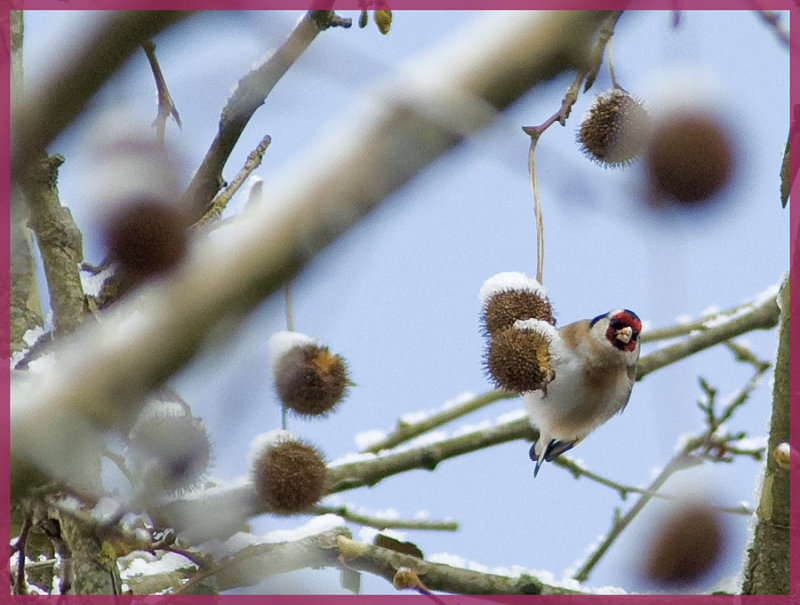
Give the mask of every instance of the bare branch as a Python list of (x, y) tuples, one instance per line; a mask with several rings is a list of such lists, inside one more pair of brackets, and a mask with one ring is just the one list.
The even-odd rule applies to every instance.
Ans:
[(437, 521), (421, 519), (413, 520), (398, 519), (377, 517), (355, 513), (343, 506), (327, 506), (319, 505), (312, 508), (311, 512), (316, 515), (329, 514), (334, 514), (354, 523), (379, 529), (405, 529), (439, 531), (458, 531), (458, 523), (454, 521)]
[(158, 33), (192, 15), (193, 11), (115, 11), (104, 25), (75, 57), (70, 65), (59, 71), (45, 87), (33, 97), (29, 94), (23, 103), (12, 141), (12, 177), (29, 164), (65, 128), (81, 113), (88, 102), (105, 82), (144, 41), (152, 38)]
[(387, 450), (433, 429), (499, 400), (517, 397), (516, 393), (496, 389), (480, 395), (451, 408), (442, 411), (416, 423), (411, 424), (398, 421), (395, 431), (385, 438), (371, 445), (363, 450), (364, 452), (377, 453), (383, 450)]
[(157, 139), (160, 144), (164, 144), (166, 123), (171, 114), (180, 129), (181, 123), (179, 114), (170, 94), (164, 77), (155, 53), (156, 45), (152, 41), (148, 40), (142, 42), (141, 46), (145, 52), (151, 67), (156, 84), (158, 104), (158, 111), (157, 116), (153, 123), (156, 128), (157, 134)]
[(194, 224), (195, 228), (203, 226), (214, 220), (219, 218), (230, 200), (240, 188), (253, 171), (260, 166), (265, 152), (271, 141), (270, 135), (265, 135), (257, 147), (249, 154), (245, 163), (236, 176), (212, 201), (207, 212)]
[(218, 132), (200, 166), (196, 171), (189, 186), (182, 196), (182, 205), (197, 219), (209, 213), (212, 200), (224, 183), (222, 171), (229, 156), (248, 122), (286, 72), (309, 46), (320, 32), (334, 25), (350, 26), (348, 22), (340, 20), (332, 11), (308, 11), (292, 32), (284, 44), (262, 65), (242, 78), (223, 110), (220, 118)]
[(390, 549), (354, 541), (343, 534), (336, 539), (341, 557), (349, 568), (368, 572), (386, 578), (390, 583), (394, 580), (397, 572), (402, 568), (412, 569), (423, 582), (426, 589), (461, 594), (581, 594), (575, 591), (548, 585), (531, 576), (523, 576), (516, 578), (458, 568), (443, 564), (430, 562), (411, 555), (401, 553)]
[(640, 360), (637, 369), (637, 380), (654, 371), (679, 359), (687, 357), (705, 349), (729, 340), (752, 330), (761, 329), (771, 329), (777, 324), (780, 313), (775, 297), (771, 297), (748, 311), (741, 310), (739, 314), (717, 325), (710, 327), (682, 341), (650, 354)]
[(43, 262), (54, 320), (56, 335), (63, 336), (73, 331), (82, 321), (85, 311), (84, 295), (79, 268), (83, 257), (82, 236), (68, 209), (60, 204), (57, 187), (58, 168), (65, 161), (61, 155), (39, 157), (28, 169), (21, 182), (30, 212), (29, 223), (35, 235)]

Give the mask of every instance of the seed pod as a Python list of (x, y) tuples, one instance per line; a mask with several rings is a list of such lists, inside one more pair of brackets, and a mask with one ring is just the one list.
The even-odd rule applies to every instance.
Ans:
[(177, 265), (185, 256), (187, 247), (186, 222), (184, 217), (178, 210), (166, 203), (152, 198), (143, 198), (122, 205), (108, 220), (105, 226), (105, 237), (110, 256), (132, 277), (137, 280), (167, 271)]
[(706, 504), (690, 504), (682, 507), (661, 523), (649, 546), (643, 569), (646, 577), (659, 584), (686, 584), (695, 581), (708, 571), (717, 561), (721, 553), (724, 540), (722, 525), (716, 512)]
[(650, 185), (656, 196), (670, 198), (685, 204), (696, 203), (707, 199), (719, 192), (730, 179), (734, 165), (734, 154), (732, 142), (726, 129), (712, 116), (697, 112), (676, 114), (663, 120), (654, 131), (646, 157), (647, 172)]
[(589, 158), (606, 167), (620, 167), (628, 165), (638, 157), (645, 149), (649, 131), (649, 115), (643, 104), (625, 91), (617, 87), (599, 95), (582, 120), (578, 134), (578, 140), (582, 150)]
[(348, 387), (352, 384), (349, 379), (346, 364), (342, 357), (331, 353), (327, 347), (323, 346), (315, 339), (298, 333), (288, 332), (278, 332), (270, 338), (270, 364), (278, 396), (287, 408), (302, 416), (315, 416), (327, 414), (344, 398)]
[(261, 504), (273, 512), (280, 514), (291, 514), (301, 512), (319, 501), (326, 493), (328, 486), (328, 477), (327, 468), (320, 453), (312, 446), (302, 442), (286, 431), (278, 431), (262, 435), (259, 443), (254, 443), (251, 459), (251, 470), (255, 490)]
[(198, 486), (209, 467), (211, 459), (211, 445), (203, 421), (192, 416), (183, 403), (157, 401), (147, 405), (128, 435), (128, 447), (134, 466), (147, 490), (153, 493), (182, 493)]
[(539, 319), (555, 325), (552, 308), (543, 286), (536, 280), (518, 272), (504, 272), (495, 275), (485, 281), (479, 292), (482, 307), (481, 321), (485, 335), (492, 335), (505, 328), (512, 326), (516, 320)]
[(518, 321), (512, 326), (501, 330), (492, 335), (485, 360), (486, 369), (498, 387), (509, 391), (521, 393), (544, 388), (555, 377), (551, 362), (551, 341), (556, 337), (554, 328), (548, 323), (540, 320), (531, 319), (524, 321)]

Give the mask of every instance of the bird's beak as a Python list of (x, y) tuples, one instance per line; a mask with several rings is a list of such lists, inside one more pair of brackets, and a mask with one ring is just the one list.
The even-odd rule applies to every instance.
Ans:
[(627, 326), (616, 331), (616, 338), (624, 344), (628, 344), (632, 339), (633, 331), (630, 326)]

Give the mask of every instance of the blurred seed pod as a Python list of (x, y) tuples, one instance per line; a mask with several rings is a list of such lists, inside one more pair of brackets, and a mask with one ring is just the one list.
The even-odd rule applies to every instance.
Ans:
[(599, 95), (582, 119), (577, 138), (582, 150), (589, 158), (606, 167), (622, 167), (628, 165), (645, 151), (650, 128), (650, 118), (647, 110), (641, 102), (620, 88), (614, 88)]
[(119, 263), (120, 267), (130, 276), (136, 280), (144, 279), (153, 275), (165, 272), (174, 267), (185, 257), (188, 243), (186, 231), (187, 223), (182, 214), (175, 208), (164, 202), (151, 198), (142, 198), (122, 205), (109, 217), (105, 225), (105, 238), (111, 259)]
[(173, 494), (188, 491), (198, 486), (208, 470), (211, 459), (211, 444), (203, 421), (192, 416), (183, 402), (174, 401), (152, 401), (143, 410), (128, 435), (128, 449), (136, 471), (147, 491), (156, 494)]
[(346, 363), (342, 357), (331, 353), (327, 348), (311, 337), (296, 332), (279, 332), (272, 336), (268, 344), (271, 370), (278, 395), (285, 406), (301, 416), (315, 416), (327, 414), (345, 397), (348, 387), (352, 384), (349, 379)]
[(683, 204), (692, 204), (706, 200), (721, 190), (730, 179), (734, 169), (734, 148), (729, 131), (713, 116), (697, 110), (691, 112), (679, 112), (664, 118), (655, 126), (646, 155), (646, 168), (650, 188), (657, 199), (671, 199)]
[(513, 326), (505, 328), (493, 334), (491, 338), (485, 360), (486, 369), (498, 387), (508, 391), (520, 393), (544, 388), (555, 377), (551, 362), (552, 357), (550, 348), (552, 340), (558, 336), (552, 325), (544, 321), (533, 319), (518, 321)]
[(723, 548), (724, 536), (722, 524), (717, 513), (707, 504), (694, 503), (688, 505), (684, 505), (659, 524), (649, 546), (647, 554), (643, 562), (643, 574), (654, 583), (665, 585), (690, 584), (698, 579), (711, 569), (720, 557)]
[(288, 431), (274, 431), (260, 436), (254, 443), (251, 450), (251, 473), (256, 493), (260, 503), (271, 511), (280, 514), (291, 514), (301, 512), (319, 501), (328, 490), (328, 473), (324, 460), (316, 448), (300, 441)]
[(543, 286), (536, 280), (518, 272), (503, 272), (495, 275), (486, 280), (480, 289), (479, 296), (481, 303), (481, 322), (485, 335), (492, 335), (513, 325), (516, 320), (538, 319), (555, 325), (552, 308)]

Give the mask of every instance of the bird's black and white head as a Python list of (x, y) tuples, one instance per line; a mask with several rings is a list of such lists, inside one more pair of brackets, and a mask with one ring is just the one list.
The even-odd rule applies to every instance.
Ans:
[(642, 327), (640, 318), (632, 311), (625, 309), (616, 309), (596, 317), (590, 321), (590, 330), (602, 341), (606, 341), (618, 350), (627, 353), (638, 353), (639, 337)]

